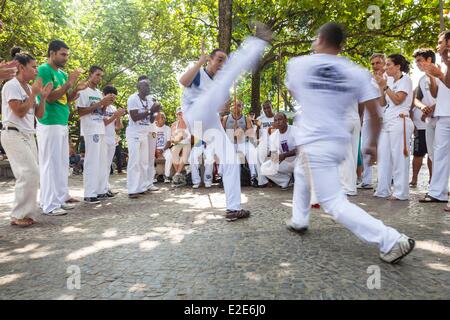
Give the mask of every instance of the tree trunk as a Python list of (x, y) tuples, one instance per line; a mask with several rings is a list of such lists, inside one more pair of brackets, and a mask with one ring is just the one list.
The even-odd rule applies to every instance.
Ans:
[(255, 113), (255, 114), (257, 118), (260, 114), (261, 109), (260, 104), (260, 88), (261, 76), (261, 72), (260, 68), (257, 68), (252, 74), (251, 96), (251, 111)]
[(225, 51), (228, 55), (230, 52), (231, 45), (232, 27), (232, 0), (218, 0), (219, 4), (219, 27), (218, 38), (219, 48)]

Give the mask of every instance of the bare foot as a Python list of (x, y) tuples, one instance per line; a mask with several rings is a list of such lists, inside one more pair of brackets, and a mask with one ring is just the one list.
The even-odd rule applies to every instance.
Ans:
[(450, 206), (447, 205), (444, 209), (445, 212), (450, 212)]
[(67, 203), (77, 203), (81, 201), (76, 199), (72, 197), (65, 202)]
[(401, 200), (393, 196), (391, 196), (386, 199), (391, 200), (396, 200), (400, 201)]

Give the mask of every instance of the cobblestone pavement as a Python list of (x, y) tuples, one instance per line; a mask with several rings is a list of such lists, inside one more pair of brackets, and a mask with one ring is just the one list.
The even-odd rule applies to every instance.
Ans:
[[(373, 198), (369, 189), (350, 199), (388, 224), (417, 239), (416, 250), (398, 265), (386, 265), (379, 260), (377, 248), (363, 243), (320, 210), (313, 210), (310, 232), (302, 237), (287, 231), (284, 222), (290, 215), (292, 204), (292, 191), (282, 191), (277, 188), (263, 189), (243, 188), (244, 207), (252, 211), (250, 219), (229, 223), (223, 218), (225, 199), (222, 190), (215, 186), (212, 190), (173, 189), (166, 184), (159, 184), (162, 190), (135, 200), (126, 198), (126, 176), (112, 176), (112, 188), (120, 193), (116, 198), (98, 205), (80, 204), (66, 216), (58, 217), (39, 216), (39, 224), (25, 230), (9, 226), (9, 211), (12, 205), (14, 181), (0, 181), (0, 299), (343, 299), (450, 299), (450, 214), (444, 213), (442, 204), (419, 204), (417, 200), (427, 189), (423, 182), (416, 191), (412, 191), (412, 200), (408, 202), (395, 202)], [(381, 278), (381, 289), (368, 289), (369, 266), (379, 266)], [(71, 195), (82, 198), (82, 177), (71, 177), (70, 181)], [(71, 276), (79, 267), (81, 288), (70, 290), (68, 284), (76, 284)]]

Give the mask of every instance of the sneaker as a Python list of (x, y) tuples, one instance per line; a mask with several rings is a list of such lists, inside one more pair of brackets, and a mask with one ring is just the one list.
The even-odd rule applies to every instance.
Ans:
[(71, 210), (75, 208), (76, 206), (74, 204), (68, 203), (64, 203), (66, 204), (61, 205), (61, 208), (64, 210)]
[(316, 209), (320, 209), (320, 204), (316, 203), (317, 204), (313, 204), (312, 203), (311, 208)]
[(100, 199), (99, 201), (98, 197), (85, 197), (84, 200), (84, 202), (92, 204), (95, 204), (100, 203)]
[(380, 259), (384, 261), (385, 262), (393, 264), (397, 263), (414, 249), (415, 244), (415, 240), (406, 236), (406, 235), (402, 234), (400, 238), (391, 250), (387, 253), (380, 253)]
[(164, 183), (170, 183), (171, 181), (171, 179), (165, 176), (164, 179)]
[(349, 196), (357, 196), (357, 192), (347, 192), (346, 195)]
[(66, 215), (67, 213), (67, 211), (61, 208), (58, 208), (48, 213), (43, 213), (44, 215), (51, 216), (59, 216)]
[(194, 189), (198, 189), (199, 188), (199, 184), (195, 184), (191, 187)]
[(258, 179), (256, 177), (252, 177), (251, 180), (251, 186), (257, 188), (258, 186)]
[(300, 227), (300, 226), (296, 224), (291, 221), (288, 221), (286, 224), (286, 228), (290, 231), (297, 233), (301, 235), (305, 234), (307, 232), (308, 228), (309, 227)]
[(225, 217), (228, 222), (235, 221), (239, 219), (248, 218), (250, 215), (250, 211), (242, 209), (241, 210), (237, 210), (231, 211), (233, 210), (228, 210), (226, 211), (226, 215)]
[(131, 199), (136, 199), (140, 197), (140, 195), (138, 194), (130, 194), (127, 196)]
[(271, 43), (273, 40), (273, 33), (268, 26), (258, 21), (254, 21), (256, 22), (253, 22), (253, 26), (254, 26), (256, 30), (255, 32), (255, 36), (267, 42)]
[(289, 185), (287, 186), (282, 186), (281, 189), (283, 191), (285, 191), (289, 190), (290, 186)]
[(205, 183), (205, 188), (211, 188), (212, 186), (212, 184), (210, 183)]
[(97, 196), (98, 200), (102, 201), (103, 200), (107, 200), (109, 198), (107, 194), (105, 193), (106, 194), (101, 194)]
[(154, 178), (153, 181), (153, 183), (158, 183), (158, 179), (156, 178)]
[(151, 192), (154, 191), (158, 191), (159, 189), (159, 188), (153, 185), (151, 186), (146, 190)]
[(361, 189), (372, 190), (373, 188), (374, 187), (370, 184), (366, 184), (362, 183), (356, 186), (358, 187), (356, 188)]
[(117, 192), (112, 192), (111, 190), (107, 190), (109, 191), (105, 194), (110, 198), (116, 197), (115, 196), (119, 193)]

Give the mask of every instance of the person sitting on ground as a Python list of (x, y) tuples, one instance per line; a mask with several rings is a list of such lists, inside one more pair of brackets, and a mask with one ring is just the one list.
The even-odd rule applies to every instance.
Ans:
[(164, 113), (160, 112), (156, 118), (156, 150), (155, 159), (165, 159), (164, 183), (168, 183), (170, 182), (172, 162), (172, 152), (170, 148), (172, 144), (171, 139), (171, 128), (165, 124), (166, 122), (166, 117)]
[(184, 120), (183, 115), (181, 108), (178, 108), (176, 112), (177, 120), (172, 124), (171, 129), (171, 140), (173, 144), (172, 151), (172, 159), (173, 165), (175, 169), (175, 173), (172, 180), (175, 185), (186, 185), (186, 179), (182, 172), (185, 166), (188, 162), (189, 157), (191, 149), (191, 135)]
[(294, 128), (288, 124), (288, 120), (285, 114), (279, 111), (275, 116), (273, 125), (275, 130), (270, 136), (269, 148), (270, 152), (270, 159), (263, 163), (261, 167), (261, 172), (269, 179), (281, 187), (282, 190), (287, 190), (291, 181), (295, 166), (296, 152), (294, 132)]
[(250, 117), (243, 115), (243, 111), (244, 105), (242, 101), (237, 101), (235, 108), (228, 116), (223, 117), (222, 124), (227, 133), (231, 138), (235, 145), (236, 151), (244, 154), (250, 169), (252, 187), (258, 187), (257, 157), (257, 151), (253, 144), (249, 143), (249, 137), (252, 137), (254, 133)]

